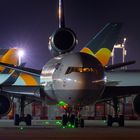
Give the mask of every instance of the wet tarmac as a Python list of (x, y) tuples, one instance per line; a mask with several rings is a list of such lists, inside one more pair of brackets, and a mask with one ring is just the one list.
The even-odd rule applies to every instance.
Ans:
[(59, 121), (47, 121), (43, 120), (45, 121), (33, 121), (33, 126), (29, 127), (26, 127), (23, 122), (20, 127), (19, 125), (18, 127), (13, 126), (13, 121), (0, 121), (0, 140), (140, 140), (140, 121), (126, 121), (125, 123), (125, 127), (121, 128), (116, 125), (118, 124), (114, 124), (111, 128), (106, 126), (106, 122), (102, 121), (104, 120), (98, 121), (86, 121), (85, 124), (85, 128), (62, 128)]

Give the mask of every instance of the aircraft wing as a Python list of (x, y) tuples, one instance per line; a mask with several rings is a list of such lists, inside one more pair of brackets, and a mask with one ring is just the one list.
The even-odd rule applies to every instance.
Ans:
[(133, 94), (140, 94), (140, 86), (109, 86), (111, 87), (107, 86), (105, 89), (105, 90), (102, 95), (101, 98), (102, 99), (104, 100), (105, 98), (105, 100), (110, 99), (114, 97), (122, 97), (129, 96)]
[(102, 99), (109, 99), (113, 97), (120, 97), (129, 96), (133, 94), (140, 94), (140, 70), (121, 70), (119, 71), (112, 71), (106, 72), (106, 76), (107, 80), (106, 86), (101, 98)]
[[(42, 95), (41, 90), (42, 86), (40, 85), (16, 85), (2, 84), (1, 86), (0, 84), (1, 94), (9, 94), (7, 95), (19, 98), (24, 95), (25, 97), (26, 95), (26, 99), (37, 100), (41, 100)], [(0, 62), (3, 66), (7, 68), (12, 69), (20, 73), (24, 73), (35, 76), (40, 77), (41, 70), (35, 70), (33, 69), (20, 66), (16, 66), (8, 64), (7, 64)]]
[(20, 85), (22, 86), (18, 85), (8, 85), (10, 86), (6, 85), (2, 85), (1, 87), (0, 85), (1, 90), (1, 94), (8, 94), (10, 96), (14, 97), (19, 98), (24, 95), (27, 99), (36, 100), (41, 100), (42, 95), (40, 94), (41, 86), (34, 86)]
[(8, 68), (11, 69), (22, 72), (23, 73), (24, 73), (36, 76), (40, 77), (41, 71), (42, 70), (38, 70), (30, 68), (20, 66), (16, 66), (9, 64), (0, 62), (0, 65)]

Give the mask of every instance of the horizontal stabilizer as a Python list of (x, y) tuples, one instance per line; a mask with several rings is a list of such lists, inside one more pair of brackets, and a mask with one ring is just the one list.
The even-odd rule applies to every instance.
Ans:
[(115, 65), (110, 65), (106, 67), (105, 66), (105, 71), (108, 71), (119, 68), (129, 65), (134, 64), (136, 63), (135, 59), (134, 61), (130, 61), (122, 63), (114, 64)]

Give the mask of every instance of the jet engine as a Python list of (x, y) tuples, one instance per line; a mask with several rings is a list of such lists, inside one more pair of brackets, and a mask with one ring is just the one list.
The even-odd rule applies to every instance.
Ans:
[(10, 98), (5, 95), (1, 95), (0, 93), (0, 116), (5, 115), (9, 113), (11, 109), (11, 102)]
[(71, 29), (67, 28), (59, 28), (56, 32), (55, 31), (49, 39), (49, 49), (52, 53), (55, 56), (66, 53), (72, 51), (75, 47), (77, 43), (77, 40), (76, 35)]
[(133, 104), (134, 110), (139, 116), (140, 114), (140, 95), (137, 95), (134, 99)]

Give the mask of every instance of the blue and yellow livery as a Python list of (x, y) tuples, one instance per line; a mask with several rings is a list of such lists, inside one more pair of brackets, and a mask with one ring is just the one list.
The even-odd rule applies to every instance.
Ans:
[(119, 30), (122, 25), (121, 23), (111, 23), (107, 24), (95, 37), (93, 37), (81, 51), (82, 52), (87, 53), (94, 56), (101, 62), (103, 66), (106, 66), (108, 64), (111, 54), (114, 44), (115, 44), (118, 37), (119, 33), (120, 30)]

